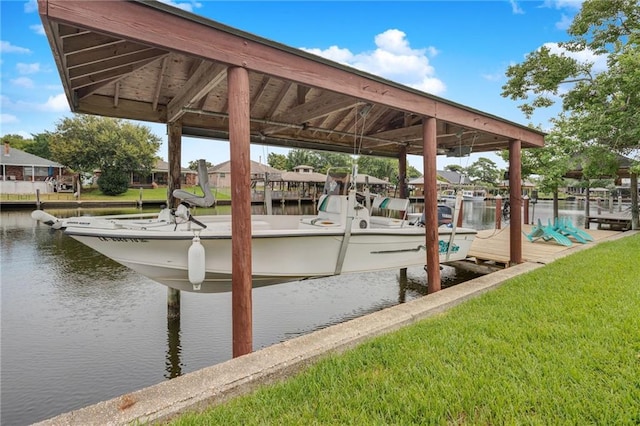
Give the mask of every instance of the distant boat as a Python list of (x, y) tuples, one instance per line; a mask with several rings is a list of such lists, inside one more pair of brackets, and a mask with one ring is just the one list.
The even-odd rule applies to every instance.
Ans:
[(456, 191), (454, 190), (445, 190), (443, 191), (442, 191), (439, 198), (443, 201), (447, 201), (452, 200), (450, 201), (455, 201), (456, 197)]
[(486, 199), (487, 195), (486, 191), (483, 189), (478, 189), (476, 190), (463, 190), (463, 200), (466, 201), (483, 201)]
[[(463, 190), (462, 195), (463, 201), (484, 201), (488, 195), (484, 189), (477, 189), (475, 190)], [(443, 201), (455, 201), (456, 197), (456, 190), (451, 189), (443, 191), (438, 198)]]

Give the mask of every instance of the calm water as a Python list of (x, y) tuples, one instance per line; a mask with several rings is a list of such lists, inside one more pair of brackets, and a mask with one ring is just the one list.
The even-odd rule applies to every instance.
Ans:
[[(59, 232), (52, 233), (47, 226), (34, 224), (28, 212), (1, 212), (1, 385), (1, 425), (24, 425), (130, 392), (232, 358), (231, 313), (231, 294), (181, 294), (181, 319), (168, 322), (166, 315), (166, 288), (119, 265)], [(253, 293), (254, 349), (259, 349), (340, 322), (417, 298), (425, 294), (426, 278), (422, 268), (409, 268), (407, 282), (401, 281), (397, 271), (343, 276), (289, 283), (255, 289)], [(494, 227), (494, 207), (483, 203), (465, 203), (464, 225), (481, 229)], [(444, 287), (474, 277), (446, 266), (442, 273)], [(576, 203), (561, 205), (561, 215), (574, 217), (577, 224), (584, 223), (584, 214)], [(550, 202), (536, 205), (536, 217), (550, 217)], [(86, 214), (88, 211), (51, 211), (60, 216)], [(307, 213), (296, 206), (286, 208), (290, 214)], [(222, 208), (217, 208), (218, 213), (229, 213)]]

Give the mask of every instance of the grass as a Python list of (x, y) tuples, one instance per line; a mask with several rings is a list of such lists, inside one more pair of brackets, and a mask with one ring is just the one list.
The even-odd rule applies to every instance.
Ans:
[[(98, 188), (83, 188), (80, 195), (80, 199), (86, 201), (136, 201), (140, 199), (140, 189), (129, 188), (126, 193), (115, 196), (104, 195)], [(142, 200), (165, 200), (167, 197), (167, 187), (160, 187), (158, 188), (142, 188)], [(44, 201), (72, 201), (76, 200), (75, 196), (71, 193), (65, 192), (59, 192), (55, 193), (40, 194), (40, 199)], [(29, 201), (36, 201), (36, 194), (9, 194), (1, 193), (0, 200), (5, 201), (14, 201), (18, 200)], [(214, 190), (214, 194), (218, 200), (226, 200), (230, 199), (230, 194), (228, 189)], [(198, 186), (186, 186), (181, 189), (201, 195), (203, 190)]]
[(640, 234), (620, 240), (603, 243), (511, 280), (500, 288), (463, 304), (439, 316), (375, 339), (341, 355), (332, 355), (284, 382), (264, 387), (250, 395), (238, 398), (199, 414), (187, 414), (174, 421), (172, 425), (265, 424), (380, 424), (487, 425), (491, 424), (572, 425), (592, 424), (611, 425), (640, 425)]

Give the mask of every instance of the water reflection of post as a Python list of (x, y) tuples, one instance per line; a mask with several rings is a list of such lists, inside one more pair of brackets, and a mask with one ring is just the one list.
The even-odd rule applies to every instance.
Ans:
[(406, 299), (407, 283), (408, 285), (407, 278), (407, 270), (406, 268), (402, 268), (401, 270), (400, 268), (399, 281), (399, 294), (398, 303), (405, 303)]
[(167, 342), (168, 346), (167, 349), (165, 367), (166, 371), (165, 378), (172, 379), (181, 375), (181, 366), (180, 357), (181, 353), (180, 334), (180, 316), (171, 317), (168, 314), (167, 319)]

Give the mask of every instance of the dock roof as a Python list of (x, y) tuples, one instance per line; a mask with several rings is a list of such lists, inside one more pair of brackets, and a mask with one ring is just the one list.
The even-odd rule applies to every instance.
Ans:
[(159, 2), (141, 1), (92, 1), (38, 0), (39, 11), (71, 109), (76, 112), (162, 123), (182, 122), (182, 135), (229, 140), (227, 67), (243, 67), (249, 71), (251, 104), (250, 115), (251, 142), (257, 144), (353, 153), (355, 142), (361, 147), (359, 154), (397, 158), (404, 149), (407, 154), (423, 155), (423, 119), (430, 116), (437, 119), (438, 154), (460, 151), (462, 146), (473, 147), (474, 152), (507, 149), (510, 141), (519, 140), (524, 148), (544, 145), (544, 133), (450, 101), (222, 24)]

